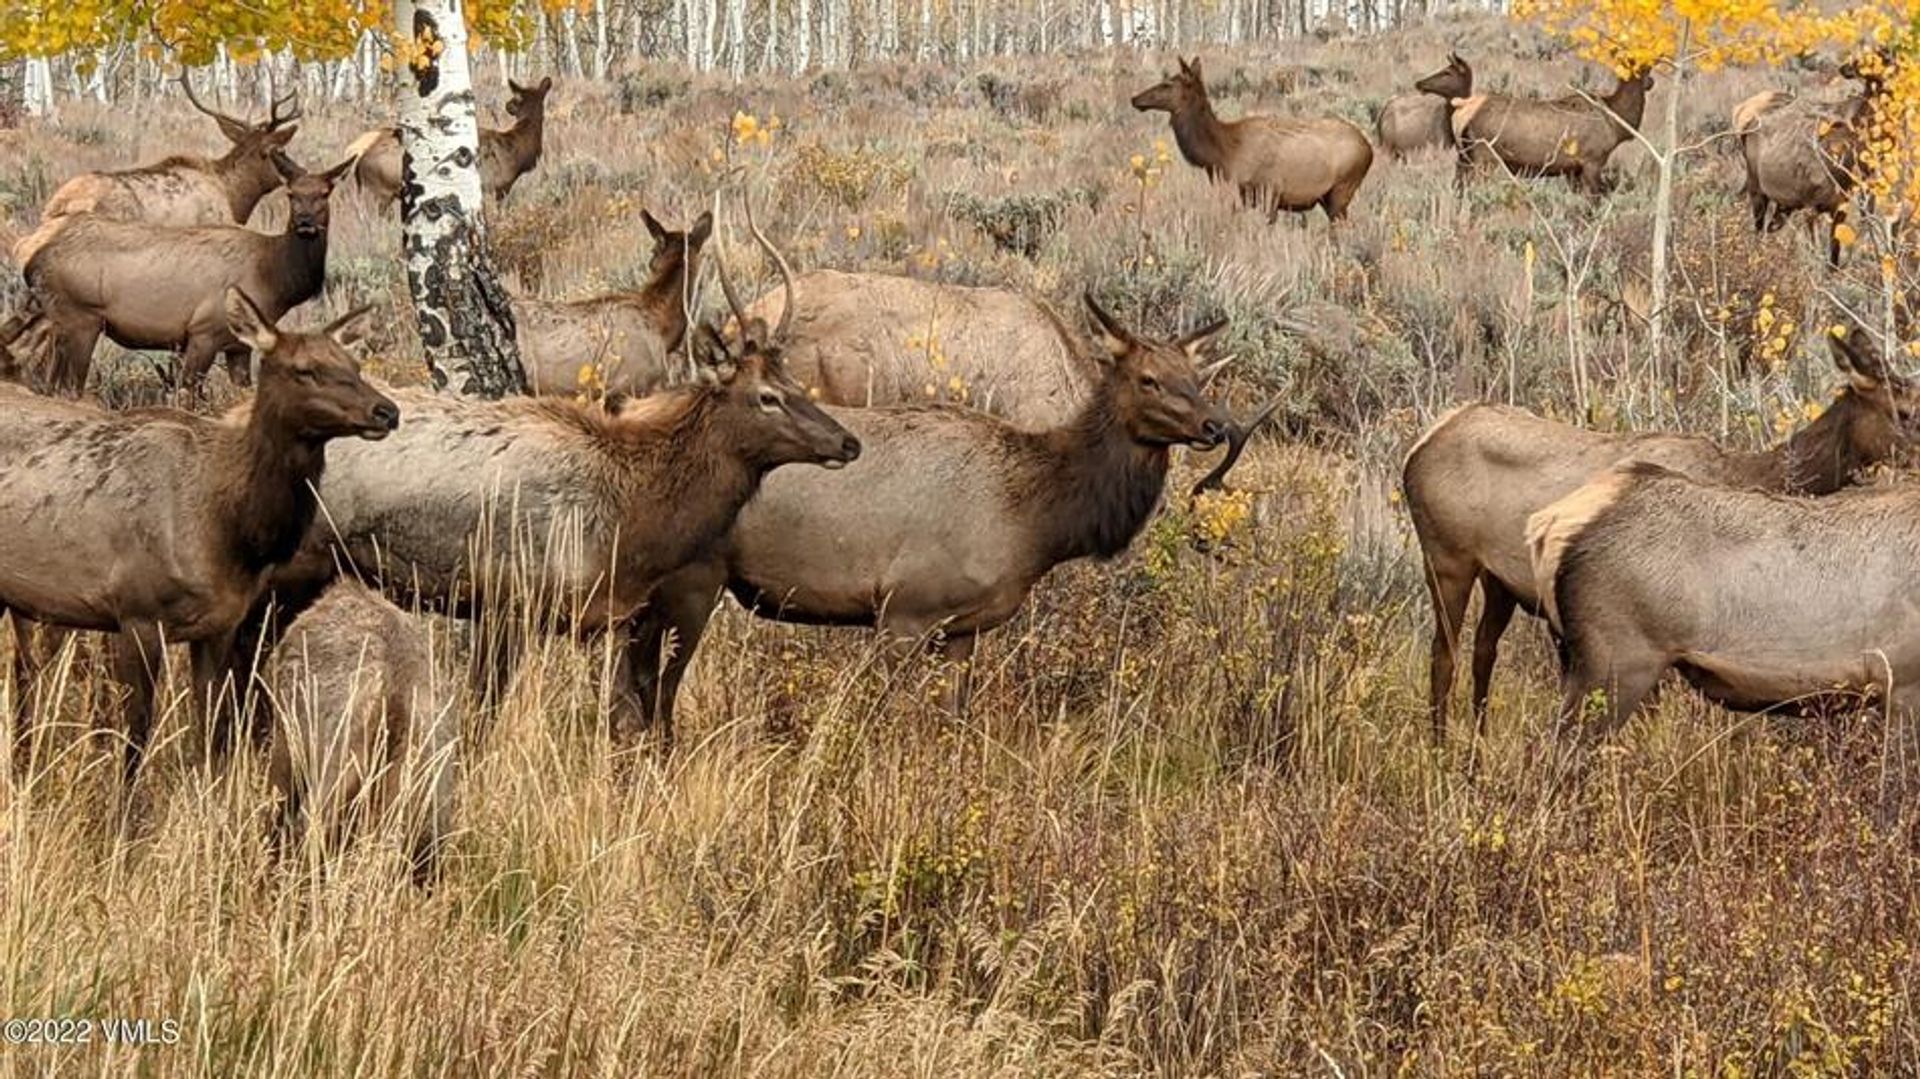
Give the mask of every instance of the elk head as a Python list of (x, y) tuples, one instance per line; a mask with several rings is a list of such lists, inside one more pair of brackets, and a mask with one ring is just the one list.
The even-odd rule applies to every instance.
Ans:
[(711, 235), (713, 220), (711, 212), (703, 212), (689, 231), (681, 232), (668, 229), (644, 208), (641, 212), (642, 221), (652, 238), (654, 246), (649, 265), (649, 278), (663, 280), (684, 266), (688, 277), (698, 277), (700, 252)]
[(1858, 324), (1849, 324), (1842, 334), (1828, 334), (1829, 349), (1836, 366), (1849, 383), (1842, 396), (1855, 398), (1877, 421), (1863, 426), (1856, 438), (1880, 442), (1885, 448), (1878, 456), (1884, 456), (1896, 445), (1920, 443), (1920, 388), (1910, 379), (1889, 369), (1870, 334)]
[(273, 165), (287, 185), (289, 206), (288, 229), (301, 238), (313, 239), (326, 235), (330, 221), (330, 195), (335, 186), (356, 163), (352, 157), (321, 173), (309, 173), (285, 154), (275, 151)]
[(1472, 70), (1465, 60), (1456, 53), (1450, 52), (1445, 67), (1415, 82), (1414, 86), (1417, 91), (1437, 95), (1450, 100), (1471, 95)]
[(1196, 366), (1196, 357), (1228, 324), (1222, 318), (1169, 343), (1138, 337), (1122, 326), (1088, 292), (1083, 299), (1099, 327), (1107, 387), (1114, 396), (1115, 408), (1135, 442), (1157, 446), (1181, 444), (1203, 449), (1216, 446), (1228, 435), (1228, 424), (1222, 409), (1203, 398), (1203, 385), (1226, 361), (1222, 360), (1204, 370)]
[(362, 379), (358, 362), (347, 350), (366, 336), (371, 307), (357, 308), (315, 333), (278, 330), (240, 288), (228, 287), (224, 297), (225, 317), (233, 335), (261, 356), (256, 409), (273, 408), (270, 421), (282, 424), (292, 436), (307, 442), (322, 442), (336, 437), (357, 436), (369, 440), (383, 439), (400, 424), (397, 405)]
[(507, 113), (517, 119), (534, 119), (543, 118), (545, 100), (552, 87), (552, 80), (550, 76), (543, 78), (537, 86), (525, 86), (513, 80), (508, 80), (511, 96), (506, 108)]
[(278, 98), (271, 103), (269, 117), (261, 124), (251, 124), (208, 107), (198, 98), (184, 72), (178, 81), (194, 109), (212, 118), (232, 146), (223, 159), (227, 164), (245, 169), (264, 187), (272, 187), (276, 174), (273, 161), (275, 153), (284, 150), (298, 130), (299, 108), (294, 92)]
[(1153, 86), (1135, 95), (1130, 101), (1137, 111), (1163, 111), (1177, 114), (1196, 103), (1203, 103), (1208, 99), (1198, 56), (1189, 61), (1178, 57), (1178, 69)]

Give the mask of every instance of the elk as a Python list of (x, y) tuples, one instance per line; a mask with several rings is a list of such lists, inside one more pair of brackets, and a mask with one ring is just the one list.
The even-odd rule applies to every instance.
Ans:
[(459, 732), (450, 686), (436, 675), (425, 625), (357, 582), (342, 579), (294, 621), (268, 661), (267, 678), (276, 712), (269, 767), (272, 783), (282, 799), (279, 835), (283, 845), (318, 833), (326, 851), (339, 850), (363, 828), (398, 818), (408, 845), (417, 882), (433, 878), (439, 852), (452, 830)]
[(1252, 116), (1236, 121), (1221, 121), (1213, 110), (1198, 59), (1178, 59), (1178, 70), (1130, 100), (1136, 111), (1168, 111), (1177, 146), (1188, 163), (1205, 171), (1211, 180), (1233, 184), (1246, 206), (1266, 209), (1271, 223), (1283, 211), (1300, 213), (1319, 205), (1331, 221), (1341, 221), (1373, 162), (1373, 149), (1360, 129), (1341, 119)]
[(237, 385), (248, 382), (247, 343), (230, 329), (225, 298), (228, 289), (241, 288), (271, 322), (318, 294), (323, 284), (328, 243), (329, 197), (347, 162), (322, 173), (308, 173), (280, 154), (275, 163), (288, 184), (289, 216), (283, 232), (270, 235), (231, 225), (176, 228), (115, 221), (92, 215), (59, 218), (41, 230), (45, 235), (24, 266), (37, 312), (52, 336), (52, 365), (46, 381), (56, 390), (74, 394), (84, 388), (98, 339), (103, 334), (127, 349), (180, 349), (183, 381), (196, 386), (217, 356), (223, 356)]
[(257, 126), (207, 107), (198, 99), (184, 74), (179, 81), (192, 107), (213, 119), (231, 146), (221, 158), (175, 156), (131, 170), (83, 173), (68, 180), (56, 190), (43, 209), (43, 220), (88, 213), (116, 220), (171, 227), (246, 223), (260, 200), (283, 183), (274, 160), (295, 135), (300, 114), (296, 103), (285, 113), (281, 108), (294, 101), (292, 93), (271, 103), (268, 119)]
[(676, 690), (723, 589), (763, 618), (811, 624), (875, 627), (894, 641), (917, 641), (939, 631), (946, 656), (963, 664), (955, 703), (966, 702), (966, 667), (977, 635), (1011, 619), (1035, 584), (1060, 563), (1087, 557), (1111, 558), (1126, 550), (1160, 500), (1173, 446), (1214, 447), (1230, 433), (1223, 413), (1201, 396), (1205, 375), (1193, 358), (1226, 324), (1218, 321), (1169, 343), (1136, 337), (1087, 296), (1086, 304), (1099, 326), (1105, 353), (1101, 380), (1072, 420), (1049, 431), (1029, 433), (995, 417), (964, 409), (886, 408), (829, 412), (858, 435), (866, 449), (857, 463), (835, 474), (786, 470), (771, 477), (712, 557), (692, 564), (662, 584), (628, 642), (625, 661), (633, 699), (622, 703), (670, 744)]
[(1459, 152), (1457, 179), (1462, 184), (1476, 162), (1498, 162), (1515, 174), (1527, 176), (1563, 176), (1577, 189), (1596, 197), (1604, 193), (1603, 170), (1615, 147), (1633, 136), (1643, 117), (1647, 93), (1654, 81), (1650, 70), (1641, 70), (1618, 79), (1613, 90), (1597, 102), (1581, 93), (1544, 101), (1498, 94), (1475, 95), (1452, 103), (1451, 126)]
[(1517, 608), (1537, 615), (1542, 607), (1525, 540), (1526, 519), (1615, 463), (1631, 459), (1653, 461), (1711, 482), (1793, 494), (1825, 495), (1851, 484), (1858, 473), (1920, 437), (1920, 389), (1886, 368), (1867, 334), (1856, 326), (1843, 336), (1828, 338), (1833, 359), (1847, 383), (1825, 413), (1780, 443), (1762, 452), (1729, 452), (1706, 438), (1666, 434), (1609, 434), (1567, 426), (1509, 406), (1482, 403), (1463, 406), (1442, 417), (1416, 444), (1403, 466), (1403, 492), (1420, 546), (1435, 615), (1430, 654), (1430, 702), (1433, 740), (1444, 744), (1449, 700), (1467, 605), (1478, 582), (1483, 605), (1474, 638), (1472, 704), (1478, 727), (1484, 731), (1488, 690), (1500, 640)]
[[(797, 275), (792, 292), (800, 307), (784, 357), (790, 374), (827, 404), (851, 407), (892, 406), (954, 399), (957, 385), (969, 406), (1004, 418), (1027, 431), (1058, 428), (1078, 411), (1102, 375), (1055, 313), (1043, 303), (1007, 289), (965, 287), (893, 275), (819, 270)], [(785, 288), (768, 292), (747, 309), (750, 316), (775, 322), (786, 315)]]
[(1810, 228), (1822, 216), (1829, 222), (1828, 264), (1837, 267), (1840, 257), (1839, 226), (1845, 221), (1849, 200), (1858, 181), (1857, 166), (1864, 133), (1872, 127), (1875, 111), (1884, 93), (1885, 69), (1877, 66), (1870, 72), (1852, 61), (1840, 69), (1843, 77), (1861, 79), (1863, 91), (1844, 102), (1836, 115), (1823, 115), (1813, 110), (1792, 109), (1793, 95), (1782, 91), (1764, 91), (1742, 101), (1732, 113), (1733, 129), (1739, 139), (1745, 171), (1743, 193), (1752, 212), (1755, 232), (1776, 231), (1796, 209), (1810, 209)]
[[(1911, 485), (1869, 488), (1818, 501), (1719, 486), (1646, 462), (1628, 462), (1609, 471), (1532, 516), (1527, 527), (1540, 596), (1563, 645), (1561, 728), (1576, 728), (1581, 742), (1604, 737), (1636, 713), (1666, 671), (1674, 668), (1705, 697), (1734, 710), (1812, 713), (1842, 695), (1887, 694), (1891, 713), (1910, 718), (1920, 707), (1920, 594), (1914, 566), (1920, 555), (1920, 493)], [(1598, 702), (1598, 722), (1581, 723)]]
[[(362, 334), (365, 310), (355, 311), (314, 334), (281, 330), (237, 287), (224, 290), (224, 312), (233, 336), (261, 354), (259, 391), (218, 419), (166, 408), (114, 413), (74, 401), (38, 396), (11, 385), (0, 389), (0, 610), (50, 626), (116, 633), (115, 671), (132, 690), (127, 709), (126, 776), (136, 773), (151, 730), (153, 691), (166, 642), (189, 644), (196, 687), (202, 702), (228, 670), (235, 630), (254, 603), (272, 567), (294, 556), (314, 517), (314, 486), (325, 471), (328, 442), (349, 437), (378, 441), (396, 428), (400, 416), (393, 402), (364, 381), (346, 348)], [(213, 746), (224, 749), (231, 732), (222, 709), (213, 721)]]
[(580, 301), (519, 300), (514, 303), (519, 350), (531, 391), (537, 394), (572, 394), (589, 387), (615, 394), (641, 395), (666, 384), (669, 379), (668, 356), (683, 347), (693, 286), (698, 279), (700, 254), (712, 231), (712, 213), (703, 213), (688, 232), (669, 231), (644, 209), (640, 215), (654, 242), (647, 279), (638, 290), (610, 293)]
[(1402, 160), (1419, 151), (1455, 145), (1450, 116), (1452, 100), (1468, 98), (1472, 92), (1473, 73), (1467, 62), (1456, 53), (1449, 53), (1447, 66), (1413, 83), (1416, 92), (1396, 94), (1385, 103), (1377, 119), (1377, 141), (1395, 160)]
[[(483, 192), (492, 200), (503, 201), (520, 178), (537, 167), (543, 151), (546, 98), (552, 87), (552, 77), (546, 77), (536, 86), (530, 87), (508, 80), (511, 96), (505, 111), (516, 120), (511, 127), (501, 130), (483, 128), (479, 133), (479, 162)], [(384, 205), (396, 199), (405, 183), (398, 129), (386, 128), (367, 131), (351, 142), (346, 151), (358, 185)]]

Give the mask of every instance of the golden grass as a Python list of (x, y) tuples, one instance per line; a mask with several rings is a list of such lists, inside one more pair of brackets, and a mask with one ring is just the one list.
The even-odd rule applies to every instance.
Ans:
[[(1733, 717), (1674, 691), (1558, 795), (1549, 793), (1545, 730), (1556, 700), (1545, 636), (1531, 622), (1510, 633), (1475, 771), (1464, 723), (1441, 754), (1425, 745), (1426, 602), (1394, 487), (1398, 453), (1451, 402), (1486, 393), (1600, 423), (1680, 426), (1758, 442), (1779, 410), (1827, 383), (1818, 343), (1749, 370), (1708, 339), (1670, 381), (1633, 353), (1643, 329), (1621, 310), (1647, 186), (1634, 180), (1598, 211), (1554, 188), (1481, 184), (1456, 201), (1447, 160), (1378, 165), (1338, 237), (1318, 219), (1265, 229), (1177, 161), (1144, 193), (1127, 169), (1165, 130), (1124, 107), (1146, 66), (1119, 55), (1007, 73), (1065, 87), (1046, 127), (959, 94), (905, 109), (889, 68), (816, 105), (804, 80), (728, 88), (699, 81), (662, 108), (621, 115), (610, 87), (563, 86), (547, 162), (520, 189), (542, 290), (574, 296), (630, 278), (647, 254), (636, 201), (681, 224), (707, 202), (721, 171), (710, 163), (737, 108), (786, 120), (769, 147), (732, 150), (774, 205), (763, 218), (799, 265), (889, 269), (1035, 289), (1066, 309), (1089, 282), (1152, 332), (1232, 313), (1242, 398), (1284, 389), (1292, 422), (1326, 448), (1255, 446), (1233, 482), (1252, 493), (1189, 513), (1176, 501), (1116, 564), (1071, 566), (1042, 585), (1027, 613), (983, 644), (975, 706), (964, 720), (942, 714), (939, 666), (880, 654), (868, 637), (719, 618), (691, 678), (677, 753), (614, 767), (599, 710), (603, 647), (553, 642), (530, 659), (485, 743), (467, 749), (457, 836), (436, 889), (413, 889), (392, 835), (326, 865), (304, 849), (273, 861), (263, 761), (246, 754), (213, 779), (164, 750), (122, 814), (106, 685), (85, 641), (45, 685), (44, 772), (0, 785), (0, 1009), (6, 1016), (177, 1020), (178, 1045), (0, 1046), (5, 1071), (211, 1075), (406, 1074), (1888, 1074), (1918, 1061), (1914, 783), (1870, 716), (1801, 723)], [(1488, 77), (1553, 87), (1572, 69), (1512, 60), (1503, 25), (1483, 21), (1388, 40), (1213, 57), (1209, 71), (1315, 68), (1358, 76), (1232, 107), (1363, 109), (1457, 41)], [(181, 109), (138, 124), (73, 108), (68, 125), (115, 131), (106, 142), (35, 130), (0, 168), (0, 185), (175, 149), (166, 139), (206, 133)], [(1030, 262), (946, 215), (943, 192), (1101, 191), (1100, 209), (1070, 209)], [(329, 311), (398, 292), (387, 224), (352, 200), (339, 208)], [(315, 162), (366, 125), (363, 112), (313, 108), (295, 152)], [(1709, 154), (1688, 170), (1683, 196), (1724, 210), (1736, 181), (1729, 161)], [(1703, 82), (1689, 124), (1767, 83), (1753, 72)], [(1813, 249), (1794, 231), (1763, 241), (1776, 274), (1812, 273)], [(417, 355), (398, 333), (379, 362), (405, 371)], [(714, 242), (743, 270), (757, 259), (736, 234)], [(913, 178), (842, 172), (905, 160)], [(178, 704), (162, 732), (181, 741)]]

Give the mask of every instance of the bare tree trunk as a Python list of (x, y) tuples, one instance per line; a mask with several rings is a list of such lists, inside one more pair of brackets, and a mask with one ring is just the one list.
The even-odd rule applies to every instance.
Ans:
[(813, 33), (811, 16), (813, 0), (796, 0), (798, 17), (793, 52), (793, 71), (804, 72), (810, 65)]
[(396, 36), (403, 40), (436, 40), (442, 48), (409, 68), (410, 78), (401, 80), (400, 127), (405, 182), (402, 190), (403, 254), (425, 353), (436, 386), (463, 396), (493, 398), (526, 391), (525, 377), (516, 348), (514, 320), (508, 297), (496, 277), (487, 252), (477, 152), (478, 131), (469, 70), (462, 0), (395, 0)]

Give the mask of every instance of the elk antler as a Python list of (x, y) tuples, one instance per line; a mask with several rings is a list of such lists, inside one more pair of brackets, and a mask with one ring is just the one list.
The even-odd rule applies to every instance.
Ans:
[[(302, 112), (298, 99), (298, 86), (281, 96), (276, 97), (271, 101), (269, 116), (262, 128), (263, 131), (271, 131), (302, 118)], [(283, 115), (281, 109), (282, 105), (291, 103), (291, 110)]]
[(213, 119), (230, 123), (240, 123), (232, 117), (210, 108), (200, 101), (194, 91), (187, 73), (184, 69), (179, 76), (179, 81), (189, 101), (194, 108)]
[(750, 198), (743, 196), (743, 203), (750, 232), (775, 263), (783, 282), (784, 304), (780, 320), (773, 332), (772, 341), (776, 344), (784, 344), (792, 323), (795, 304), (795, 293), (794, 280), (791, 268), (781, 253), (761, 231), (754, 220)]
[(714, 259), (723, 294), (733, 314), (743, 338), (747, 330), (748, 318), (728, 271), (724, 257), (716, 251)]
[(1244, 423), (1230, 423), (1228, 431), (1228, 449), (1221, 461), (1205, 476), (1192, 487), (1189, 493), (1190, 500), (1208, 491), (1222, 487), (1227, 474), (1239, 459), (1252, 435), (1274, 415), (1284, 398), (1277, 394), (1251, 420)]

